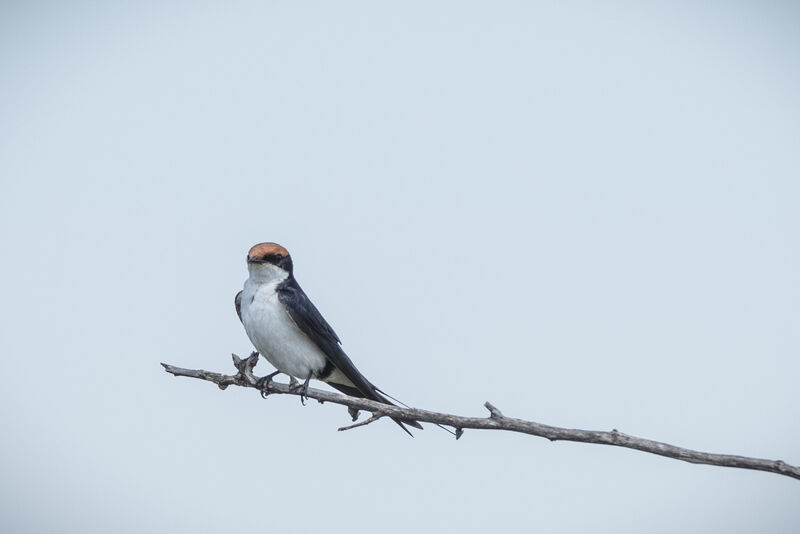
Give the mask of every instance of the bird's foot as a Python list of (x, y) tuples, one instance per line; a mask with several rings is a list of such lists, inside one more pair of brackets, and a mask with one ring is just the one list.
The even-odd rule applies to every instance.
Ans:
[(269, 394), (269, 386), (276, 375), (280, 374), (280, 371), (276, 371), (259, 379), (256, 384), (260, 391), (262, 398), (266, 398)]
[(305, 407), (305, 402), (308, 398), (307, 392), (308, 392), (310, 380), (312, 376), (311, 372), (306, 379), (303, 384), (300, 384), (292, 378), (290, 382), (290, 390), (294, 392), (300, 392), (300, 396), (301, 404)]

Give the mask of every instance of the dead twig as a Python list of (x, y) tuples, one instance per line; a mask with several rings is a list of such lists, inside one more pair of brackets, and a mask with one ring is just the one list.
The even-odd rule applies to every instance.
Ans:
[[(465, 417), (419, 409), (388, 405), (365, 399), (357, 398), (309, 387), (307, 397), (323, 402), (329, 402), (347, 406), (354, 421), (359, 410), (371, 412), (372, 416), (364, 421), (338, 429), (342, 431), (367, 425), (384, 417), (413, 420), (454, 427), (457, 440), (462, 436), (464, 429), (503, 430), (517, 432), (542, 437), (552, 441), (568, 441), (609, 445), (628, 448), (693, 463), (764, 471), (800, 479), (800, 467), (787, 464), (782, 461), (702, 452), (624, 434), (616, 430), (606, 431), (571, 429), (551, 426), (506, 416), (489, 402), (484, 405), (490, 413), (490, 417)], [(270, 381), (262, 388), (253, 374), (253, 369), (258, 360), (258, 353), (253, 353), (244, 360), (233, 354), (234, 364), (238, 371), (236, 375), (226, 375), (202, 370), (186, 369), (162, 363), (166, 371), (174, 375), (201, 379), (215, 383), (223, 390), (232, 385), (254, 388), (265, 394), (277, 394), (300, 395), (300, 391), (287, 384)]]
[(369, 418), (365, 420), (351, 425), (338, 428), (338, 431), (344, 431), (359, 427), (364, 426), (376, 421), (384, 416), (384, 414), (380, 412), (376, 412)]

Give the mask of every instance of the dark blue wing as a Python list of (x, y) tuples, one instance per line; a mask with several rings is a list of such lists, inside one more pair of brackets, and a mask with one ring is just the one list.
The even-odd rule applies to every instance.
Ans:
[(357, 388), (364, 395), (375, 400), (386, 402), (386, 400), (380, 397), (374, 385), (369, 382), (358, 370), (340, 346), (340, 339), (332, 328), (305, 294), (293, 276), (278, 285), (276, 289), (280, 300), (287, 310), (295, 323), (324, 353), (331, 365), (340, 370)]
[(240, 291), (236, 294), (235, 299), (235, 307), (237, 315), (240, 320), (240, 322), (242, 321), (241, 312), (241, 300), (243, 292), (244, 291)]
[[(276, 289), (280, 302), (284, 305), (295, 324), (323, 351), (328, 361), (325, 369), (319, 378), (323, 379), (331, 373), (334, 367), (340, 371), (351, 381), (355, 388), (346, 385), (329, 382), (330, 385), (348, 395), (366, 398), (387, 404), (393, 404), (369, 381), (361, 374), (341, 347), (339, 337), (305, 294), (292, 275), (287, 280), (278, 285)], [(396, 423), (408, 433), (411, 434), (403, 423), (421, 429), (423, 428), (417, 421), (393, 418)]]

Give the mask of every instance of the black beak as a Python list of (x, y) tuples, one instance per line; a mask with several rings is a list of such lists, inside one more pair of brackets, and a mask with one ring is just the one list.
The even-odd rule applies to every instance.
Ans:
[(247, 263), (254, 263), (258, 264), (265, 263), (265, 260), (257, 258), (252, 258), (248, 257), (247, 259)]

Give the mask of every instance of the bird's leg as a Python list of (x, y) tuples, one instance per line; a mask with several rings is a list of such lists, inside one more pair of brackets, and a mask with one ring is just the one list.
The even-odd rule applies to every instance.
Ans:
[(312, 376), (312, 372), (311, 374), (310, 372), (307, 378), (304, 383), (301, 395), (301, 404), (305, 405), (303, 398), (308, 399), (308, 395), (307, 394), (309, 387), (310, 380)]
[(290, 386), (293, 391), (300, 391), (301, 404), (305, 406), (305, 401), (308, 397), (307, 392), (309, 388), (309, 384), (312, 377), (313, 373), (310, 372), (303, 384), (299, 385), (295, 384)]
[(262, 398), (266, 398), (269, 393), (268, 389), (270, 384), (275, 376), (279, 374), (282, 371), (276, 371), (259, 379), (256, 384), (261, 391)]

